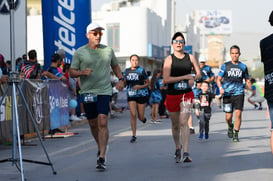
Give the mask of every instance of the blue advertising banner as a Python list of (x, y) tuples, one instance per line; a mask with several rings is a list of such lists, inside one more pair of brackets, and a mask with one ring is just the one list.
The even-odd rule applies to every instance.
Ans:
[(42, 9), (43, 25), (44, 47), (44, 67), (45, 71), (50, 65), (51, 61), (51, 55), (56, 52), (60, 49), (64, 49), (66, 54), (64, 61), (66, 63), (71, 63), (73, 55), (76, 50), (87, 42), (86, 36), (86, 27), (91, 21), (91, 0), (42, 0)]
[(69, 91), (67, 86), (66, 83), (61, 82), (58, 80), (54, 81), (50, 81), (48, 85), (48, 90), (50, 114), (50, 128), (53, 129), (69, 125), (69, 109), (70, 111), (69, 104)]

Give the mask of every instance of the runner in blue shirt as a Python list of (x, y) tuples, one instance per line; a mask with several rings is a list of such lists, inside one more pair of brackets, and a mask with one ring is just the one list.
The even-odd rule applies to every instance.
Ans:
[(130, 59), (131, 67), (126, 69), (125, 70), (123, 74), (125, 78), (125, 80), (127, 87), (127, 98), (130, 111), (131, 115), (131, 121), (132, 137), (130, 141), (133, 144), (136, 140), (136, 124), (137, 114), (138, 112), (138, 117), (141, 122), (146, 123), (146, 119), (144, 115), (145, 111), (146, 104), (148, 99), (149, 92), (148, 88), (149, 84), (149, 81), (147, 73), (144, 68), (139, 66), (139, 61), (140, 59), (138, 55), (134, 54), (129, 57), (131, 58)]
[[(217, 84), (220, 89), (220, 94), (223, 95), (223, 108), (226, 115), (226, 121), (228, 125), (228, 137), (233, 139), (234, 143), (239, 141), (238, 136), (241, 124), (241, 115), (243, 110), (244, 100), (244, 84), (243, 80), (245, 80), (247, 86), (249, 86), (249, 77), (248, 70), (245, 64), (239, 61), (240, 49), (237, 45), (232, 45), (230, 51), (231, 61), (227, 62), (222, 65), (217, 78)], [(232, 120), (233, 114), (233, 109), (235, 113), (235, 121), (233, 126)], [(234, 127), (234, 132), (232, 131)]]

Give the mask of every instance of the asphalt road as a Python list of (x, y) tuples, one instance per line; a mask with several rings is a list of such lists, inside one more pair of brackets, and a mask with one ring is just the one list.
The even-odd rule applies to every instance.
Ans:
[[(189, 150), (193, 163), (175, 163), (174, 156), (175, 148), (171, 134), (171, 124), (169, 119), (162, 120), (162, 124), (152, 124), (148, 121), (145, 125), (138, 121), (137, 138), (137, 142), (133, 144), (129, 142), (131, 137), (129, 112), (120, 113), (116, 113), (114, 118), (109, 119), (110, 138), (109, 143), (109, 151), (107, 155), (107, 170), (104, 172), (99, 172), (95, 169), (97, 148), (95, 142), (91, 136), (89, 126), (84, 122), (75, 124), (67, 130), (70, 132), (79, 134), (63, 138), (47, 139), (43, 142), (55, 169), (58, 174), (54, 175), (50, 166), (32, 163), (23, 162), (24, 176), (28, 181), (89, 181), (93, 180), (106, 181), (159, 181), (186, 180), (229, 181), (233, 180), (248, 181), (256, 180), (265, 181), (271, 181), (273, 178), (273, 158), (270, 148), (270, 142), (269, 119), (266, 114), (266, 110), (253, 110), (249, 104), (245, 102), (245, 110), (243, 113), (243, 123), (239, 134), (240, 142), (235, 144), (227, 136), (227, 127), (225, 121), (223, 112), (214, 106), (213, 113), (210, 123), (210, 137), (208, 141), (198, 141), (197, 134), (191, 135)], [(22, 146), (22, 158), (47, 162), (46, 157), (38, 140), (33, 138), (26, 144), (37, 144), (37, 146)], [(21, 175), (17, 168), (10, 162), (0, 163), (0, 181), (14, 181), (21, 180)], [(11, 146), (0, 145), (0, 160), (11, 157), (12, 153)], [(150, 118), (150, 109), (147, 107), (146, 114), (147, 118)], [(198, 123), (194, 119), (195, 130), (198, 130)]]

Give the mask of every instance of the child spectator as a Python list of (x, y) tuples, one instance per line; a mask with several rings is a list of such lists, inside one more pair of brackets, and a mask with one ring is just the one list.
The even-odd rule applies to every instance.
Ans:
[(201, 84), (201, 88), (202, 92), (198, 95), (198, 98), (200, 102), (200, 107), (199, 111), (196, 112), (200, 120), (199, 123), (199, 133), (200, 133), (198, 138), (201, 140), (203, 139), (203, 135), (205, 131), (205, 139), (207, 140), (209, 137), (209, 121), (211, 117), (211, 104), (212, 100), (215, 96), (214, 94), (209, 91), (209, 83), (205, 81), (204, 80)]

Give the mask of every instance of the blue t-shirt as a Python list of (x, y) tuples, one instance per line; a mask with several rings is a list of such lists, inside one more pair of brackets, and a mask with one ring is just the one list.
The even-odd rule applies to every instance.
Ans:
[(135, 90), (132, 88), (136, 85), (143, 85), (145, 84), (145, 80), (148, 79), (148, 76), (144, 68), (139, 66), (134, 70), (133, 70), (130, 68), (125, 69), (125, 70), (123, 73), (124, 76), (126, 81), (127, 87), (127, 96), (130, 97), (144, 97), (149, 95), (149, 91), (147, 87), (142, 89)]
[(202, 81), (206, 81), (205, 80), (214, 76), (215, 76), (215, 75), (212, 71), (210, 66), (206, 65), (204, 67), (200, 69), (202, 74)]
[(51, 67), (48, 69), (48, 73), (49, 72), (53, 74), (57, 77), (59, 78), (63, 76), (62, 73), (60, 73), (56, 67)]
[(198, 95), (203, 91), (200, 89), (195, 87), (194, 89), (193, 87), (194, 98), (198, 98)]
[(234, 64), (230, 61), (228, 62), (227, 62), (222, 65), (218, 74), (221, 78), (223, 78), (222, 88), (226, 91), (225, 92), (224, 96), (229, 96), (244, 95), (244, 86), (243, 79), (248, 79), (249, 77), (248, 70), (246, 65), (240, 62), (237, 63), (239, 64)]

